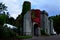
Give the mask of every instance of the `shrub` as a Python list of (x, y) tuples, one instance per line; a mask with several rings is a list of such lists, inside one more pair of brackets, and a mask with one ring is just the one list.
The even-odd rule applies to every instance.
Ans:
[(41, 35), (48, 36), (49, 36), (47, 33), (46, 34), (44, 30), (41, 30)]
[(15, 35), (15, 31), (14, 33), (11, 29), (4, 27), (0, 27), (0, 38), (5, 38), (14, 37)]

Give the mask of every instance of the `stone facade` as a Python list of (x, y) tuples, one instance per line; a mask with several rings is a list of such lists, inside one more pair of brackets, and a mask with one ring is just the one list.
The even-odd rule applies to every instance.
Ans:
[[(34, 17), (32, 21), (32, 17), (31, 16), (32, 14), (31, 14), (33, 10), (29, 11), (24, 16), (23, 28), (24, 30), (23, 30), (23, 33), (25, 35), (37, 36), (37, 35), (41, 35), (41, 30), (44, 30), (45, 33), (47, 34), (50, 35), (50, 34), (54, 34), (53, 30), (55, 29), (53, 28), (53, 20), (52, 19), (49, 20), (48, 18), (48, 13), (46, 11), (37, 11), (37, 10), (34, 10), (34, 13), (36, 12), (37, 14), (35, 15), (36, 16), (36, 19)], [(36, 15), (39, 14), (40, 16), (38, 17), (40, 19), (40, 21), (37, 19), (37, 16)], [(35, 19), (35, 20), (34, 19)], [(33, 20), (34, 20), (34, 21)], [(38, 20), (38, 21), (37, 21)]]
[(44, 29), (45, 33), (50, 34), (49, 31), (50, 33), (49, 28), (49, 24), (48, 20), (49, 22), (48, 17), (48, 13), (46, 11), (42, 11), (41, 16), (41, 21), (42, 27), (41, 25), (42, 29), (43, 31)]
[(50, 33), (51, 35), (56, 33), (53, 32), (55, 32), (53, 26), (53, 20), (51, 19), (49, 19), (50, 23)]
[(32, 35), (32, 24), (31, 17), (30, 13), (32, 13), (28, 11), (24, 16), (23, 28), (23, 32), (24, 34), (22, 35)]

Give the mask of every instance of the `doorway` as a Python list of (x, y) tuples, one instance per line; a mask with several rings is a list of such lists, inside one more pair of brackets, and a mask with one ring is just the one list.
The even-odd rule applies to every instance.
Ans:
[(38, 36), (38, 24), (34, 24), (34, 36)]

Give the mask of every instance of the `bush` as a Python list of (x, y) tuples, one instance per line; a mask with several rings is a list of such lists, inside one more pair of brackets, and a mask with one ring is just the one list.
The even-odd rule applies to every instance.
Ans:
[(41, 30), (41, 35), (47, 36), (47, 35), (44, 30)]
[(5, 38), (14, 37), (15, 35), (15, 31), (14, 33), (11, 29), (4, 27), (0, 27), (0, 38)]
[(41, 30), (41, 35), (45, 36), (49, 36), (47, 33), (46, 34), (44, 30)]
[(45, 31), (43, 30), (41, 30), (41, 35), (44, 35), (45, 33)]

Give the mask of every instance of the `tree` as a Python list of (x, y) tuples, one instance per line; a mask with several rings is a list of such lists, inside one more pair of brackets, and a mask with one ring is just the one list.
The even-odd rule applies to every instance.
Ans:
[(7, 19), (7, 23), (13, 25), (14, 25), (15, 21), (16, 20), (12, 17), (8, 18)]
[(0, 25), (3, 25), (6, 21), (6, 19), (7, 15), (3, 14), (0, 14)]
[(6, 16), (5, 11), (7, 11), (7, 7), (4, 5), (6, 4), (0, 3), (0, 24), (3, 25), (6, 21), (7, 14)]
[(22, 25), (21, 27), (22, 23), (21, 25), (22, 15), (19, 15), (15, 21), (15, 26), (17, 26), (18, 30), (18, 34), (21, 35), (21, 30), (19, 29), (22, 29)]
[(53, 19), (53, 24), (54, 28), (58, 35), (60, 32), (60, 15), (57, 15), (55, 16), (48, 17)]
[[(8, 25), (4, 26), (3, 27), (4, 23), (8, 23), (13, 24), (14, 20), (14, 18), (10, 17), (12, 18), (9, 18), (9, 14), (8, 11), (6, 15), (5, 11), (7, 11), (7, 7), (4, 5), (6, 4), (0, 3), (0, 38), (6, 38), (10, 37), (15, 36), (15, 32), (14, 32), (10, 29), (6, 26)], [(9, 19), (9, 20), (8, 21), (8, 19)]]
[(6, 4), (0, 3), (0, 14), (6, 11), (7, 11), (7, 6), (4, 5)]

